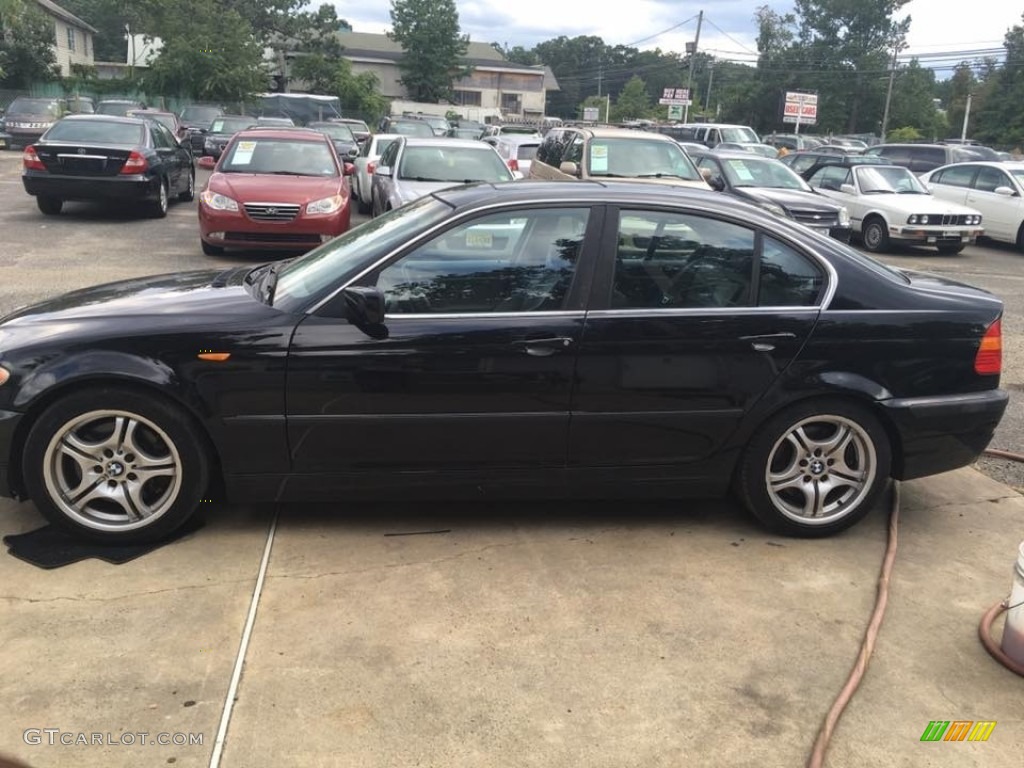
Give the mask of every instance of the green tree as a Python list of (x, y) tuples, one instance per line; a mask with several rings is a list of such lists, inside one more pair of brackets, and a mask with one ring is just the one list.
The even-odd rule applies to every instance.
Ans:
[(60, 5), (98, 30), (94, 40), (94, 58), (98, 61), (126, 62), (128, 50), (126, 25), (136, 32), (142, 29), (140, 11), (142, 6), (122, 0), (60, 0)]
[(598, 111), (598, 123), (609, 123), (611, 120), (608, 110), (608, 101), (605, 97), (589, 96), (580, 105), (578, 113), (575, 117), (580, 120), (584, 120), (585, 108), (596, 108)]
[(974, 73), (972, 65), (968, 62), (963, 62), (955, 67), (949, 86), (949, 100), (946, 106), (949, 130), (959, 136), (960, 134), (965, 114), (968, 94), (972, 94), (978, 88), (978, 80)]
[(519, 64), (526, 66), (534, 66), (540, 63), (539, 59), (534, 49), (527, 49), (521, 46), (513, 46), (503, 45), (495, 42), (491, 44), (508, 62)]
[(458, 12), (454, 0), (392, 0), (391, 8), (392, 30), (388, 35), (401, 45), (404, 52), (399, 65), (402, 75), (401, 81), (412, 99), (416, 101), (436, 103), (451, 96), (453, 81), (470, 72), (461, 62), (468, 48), (469, 39), (460, 32)]
[[(898, 71), (895, 77), (890, 110), (890, 125), (895, 126), (909, 127), (919, 132), (921, 136), (930, 139), (945, 138), (944, 124), (934, 102), (936, 90), (935, 74), (932, 70), (921, 66), (916, 57), (909, 64)], [(890, 135), (889, 140), (895, 140)]]
[(55, 27), (51, 19), (34, 4), (28, 4), (14, 0), (0, 0), (0, 86), (13, 89), (25, 89), (34, 82), (55, 80), (60, 76), (53, 47), (55, 43)]
[[(561, 36), (539, 44), (534, 49), (542, 63), (550, 67), (559, 83), (561, 90), (548, 95), (548, 110), (551, 115), (571, 119), (575, 118), (578, 105), (587, 97), (598, 94), (599, 78), (603, 87), (605, 68), (610, 69), (610, 63), (606, 61), (606, 46), (599, 36), (581, 36), (573, 38)], [(608, 93), (607, 89), (602, 89), (601, 94)]]
[(620, 121), (647, 118), (651, 111), (650, 100), (644, 81), (638, 76), (634, 75), (625, 85), (615, 102), (612, 114), (614, 121)]
[(1024, 146), (1024, 111), (1021, 106), (1024, 102), (1024, 25), (1016, 25), (1007, 32), (1004, 41), (1006, 53), (1003, 65), (993, 71), (986, 81), (991, 81), (991, 88), (977, 115), (975, 137), (1011, 150)]
[(256, 93), (266, 90), (269, 84), (269, 75), (263, 60), (263, 47), (253, 33), (252, 27), (237, 11), (225, 9), (217, 0), (178, 0), (174, 5), (162, 7), (150, 17), (149, 28), (152, 34), (163, 41), (163, 46), (145, 74), (143, 83), (148, 92), (212, 101), (241, 102)]

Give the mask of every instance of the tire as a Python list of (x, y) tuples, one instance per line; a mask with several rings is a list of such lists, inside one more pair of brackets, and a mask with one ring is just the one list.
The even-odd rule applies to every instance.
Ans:
[(222, 247), (209, 244), (205, 241), (201, 240), (201, 246), (203, 254), (207, 256), (218, 256), (224, 254), (224, 248)]
[(63, 205), (63, 199), (46, 196), (37, 196), (36, 200), (38, 208), (44, 215), (53, 216), (61, 214)]
[(873, 253), (878, 253), (887, 251), (890, 246), (890, 241), (885, 221), (881, 218), (877, 216), (872, 216), (863, 225), (861, 238), (866, 250)]
[(379, 216), (380, 212), (376, 197), (371, 193), (371, 214), (370, 212), (371, 218), (375, 218)]
[(167, 179), (162, 179), (160, 184), (158, 196), (157, 200), (149, 203), (149, 213), (151, 218), (162, 218), (166, 217), (169, 206), (169, 189)]
[(178, 200), (181, 202), (190, 202), (194, 200), (195, 194), (195, 170), (191, 167), (189, 170), (188, 183), (185, 191), (181, 192), (178, 196)]
[(1023, 222), (1017, 233), (1016, 246), (1019, 251), (1024, 252), (1024, 224)]
[(209, 458), (202, 435), (181, 409), (158, 397), (126, 389), (107, 387), (79, 390), (56, 401), (42, 413), (31, 428), (25, 446), (23, 461), (25, 486), (39, 511), (55, 526), (79, 537), (110, 544), (134, 544), (161, 540), (181, 526), (193, 513), (209, 487)]
[(961, 253), (965, 247), (962, 243), (958, 245), (945, 245), (937, 246), (938, 253), (944, 255), (956, 255)]
[(359, 193), (356, 197), (357, 205), (357, 212), (364, 215), (371, 213), (371, 206), (363, 199), (361, 185), (359, 187)]
[(888, 435), (876, 417), (864, 407), (849, 401), (834, 399), (822, 399), (798, 404), (776, 415), (763, 424), (748, 445), (737, 475), (737, 492), (747, 509), (768, 528), (785, 535), (807, 538), (825, 537), (849, 528), (866, 516), (888, 483), (892, 458), (892, 450)]

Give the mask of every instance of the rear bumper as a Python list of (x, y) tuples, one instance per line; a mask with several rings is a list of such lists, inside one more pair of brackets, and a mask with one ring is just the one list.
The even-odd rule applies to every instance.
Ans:
[(129, 175), (105, 177), (89, 176), (67, 176), (40, 172), (26, 171), (22, 177), (24, 187), (27, 193), (34, 196), (46, 196), (75, 201), (115, 200), (132, 201), (157, 198), (159, 193), (159, 179), (137, 175)]
[(1008, 404), (1008, 392), (996, 389), (978, 393), (939, 397), (896, 399), (880, 402), (898, 431), (902, 448), (902, 459), (896, 457), (894, 477), (902, 481), (941, 473), (973, 464), (990, 442)]
[(11, 453), (16, 431), (24, 415), (16, 412), (0, 410), (0, 496), (16, 498), (22, 493), (22, 488), (11, 488)]

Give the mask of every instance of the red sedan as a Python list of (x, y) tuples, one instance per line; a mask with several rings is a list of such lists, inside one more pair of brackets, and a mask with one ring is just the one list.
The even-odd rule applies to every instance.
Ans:
[[(228, 248), (246, 249), (308, 250), (347, 231), (351, 219), (350, 190), (347, 178), (355, 167), (340, 161), (328, 137), (319, 132), (303, 129), (263, 129), (245, 130), (236, 134), (214, 167), (214, 171), (201, 192), (198, 210), (202, 250), (206, 255), (218, 255)], [(200, 166), (213, 167), (213, 158), (202, 158)]]

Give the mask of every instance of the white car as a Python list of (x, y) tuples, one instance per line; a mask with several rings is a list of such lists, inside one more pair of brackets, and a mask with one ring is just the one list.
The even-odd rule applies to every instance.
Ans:
[(399, 134), (375, 134), (362, 143), (359, 155), (352, 161), (357, 171), (351, 176), (352, 196), (356, 202), (359, 213), (365, 214), (370, 212), (373, 168), (385, 150), (395, 139), (399, 138)]
[(886, 165), (825, 165), (812, 175), (808, 182), (813, 188), (847, 207), (854, 234), (859, 236), (866, 250), (873, 252), (885, 252), (894, 244), (934, 246), (942, 254), (956, 254), (983, 234), (981, 213), (974, 209), (934, 197), (910, 170), (900, 166)]
[(994, 240), (1015, 244), (1019, 250), (1024, 251), (1024, 162), (968, 162), (944, 166), (923, 175), (921, 180), (936, 197), (950, 202), (964, 204), (981, 211), (985, 222), (985, 236)]
[(529, 175), (531, 163), (542, 141), (540, 137), (514, 134), (507, 134), (496, 138), (496, 142), (492, 144), (512, 171), (520, 173), (524, 177)]

